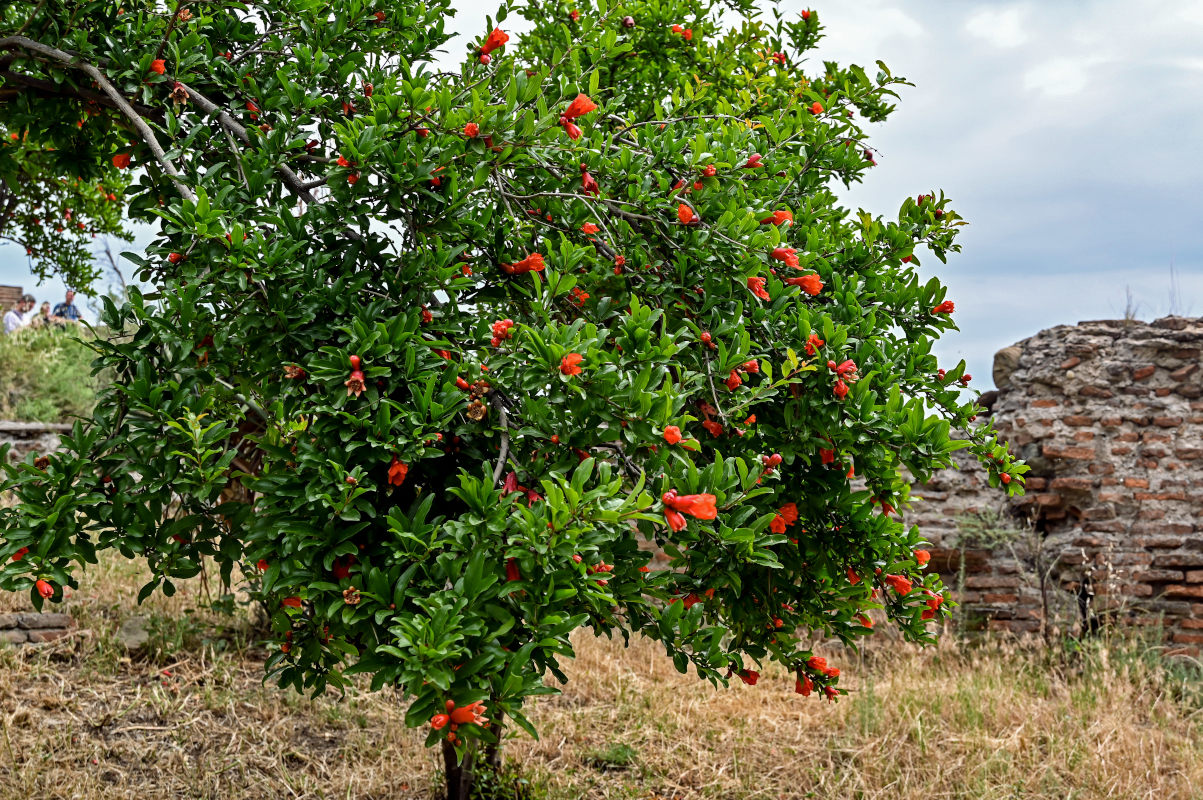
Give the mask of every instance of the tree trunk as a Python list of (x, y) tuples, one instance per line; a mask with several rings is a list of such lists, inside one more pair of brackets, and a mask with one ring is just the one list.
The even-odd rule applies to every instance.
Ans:
[[(486, 745), (483, 754), (479, 753), (479, 745), (475, 740), (466, 750), (462, 763), (458, 758), (455, 747), (445, 739), (442, 743), (446, 785), (446, 800), (470, 800), (476, 781), (478, 769), (486, 770), (494, 780), (499, 775), (500, 765), (501, 736), (503, 728), (503, 723), (500, 714), (490, 723), (489, 729), (495, 740)], [(496, 785), (496, 780), (486, 783), (486, 787)]]

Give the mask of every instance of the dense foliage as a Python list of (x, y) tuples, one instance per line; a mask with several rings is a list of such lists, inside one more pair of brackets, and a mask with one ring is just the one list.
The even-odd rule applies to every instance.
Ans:
[[(322, 690), (359, 671), (409, 697), (408, 722), (463, 750), (495, 738), (501, 718), (529, 728), (521, 708), (571, 651), (569, 633), (578, 628), (658, 639), (681, 670), (755, 684), (761, 664), (774, 660), (798, 674), (798, 691), (838, 694), (838, 670), (812, 657), (815, 636), (858, 642), (878, 610), (912, 640), (927, 641), (945, 609), (939, 580), (923, 573), (922, 535), (891, 516), (907, 499), (901, 466), (922, 479), (964, 445), (1013, 493), (1021, 473), (986, 425), (954, 442), (975, 411), (962, 397), (963, 363), (940, 371), (931, 344), (955, 325), (943, 286), (917, 277), (919, 255), (952, 253), (959, 219), (940, 194), (906, 198), (894, 220), (841, 208), (831, 186), (859, 181), (874, 164), (863, 123), (887, 117), (899, 81), (883, 67), (800, 66), (820, 34), (818, 14), (766, 19), (753, 2), (515, 3), (484, 22), (456, 72), (436, 71), (431, 53), (445, 42), (446, 3), (280, 0), (251, 4), (17, 0), (4, 14), (5, 101), (0, 123), (21, 142), (59, 142), (72, 112), (95, 104), (86, 125), (87, 180), (130, 181), (120, 198), (132, 217), (156, 223), (159, 235), (144, 256), (128, 255), (155, 290), (106, 307), (102, 322), (133, 337), (96, 346), (116, 382), (58, 455), (10, 468), (5, 483), (23, 502), (3, 511), (0, 585), (54, 600), (101, 547), (146, 560), (163, 592), (215, 560), (228, 583), (240, 571), (269, 611), (277, 642), (267, 668), (284, 685)], [(515, 7), (534, 30), (506, 34)], [(55, 83), (54, 95), (25, 90), (35, 80)]]

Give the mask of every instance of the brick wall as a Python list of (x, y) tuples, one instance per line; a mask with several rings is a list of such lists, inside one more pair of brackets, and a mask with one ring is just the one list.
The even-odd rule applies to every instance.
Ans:
[(0, 285), (0, 316), (15, 306), (17, 301), (24, 294), (22, 287), (4, 285)]
[(1203, 408), (1203, 320), (1168, 317), (1151, 322), (1095, 321), (1048, 329), (999, 352), (994, 360), (997, 391), (983, 395), (998, 429), (1014, 453), (1030, 464), (1026, 496), (1009, 500), (984, 485), (979, 471), (962, 456), (960, 471), (945, 471), (913, 492), (920, 499), (905, 515), (936, 545), (933, 562), (961, 595), (963, 625), (979, 628), (1034, 632), (1045, 626), (1078, 632), (1111, 621), (1132, 625), (1163, 625), (1170, 643), (1196, 656), (1203, 641)]

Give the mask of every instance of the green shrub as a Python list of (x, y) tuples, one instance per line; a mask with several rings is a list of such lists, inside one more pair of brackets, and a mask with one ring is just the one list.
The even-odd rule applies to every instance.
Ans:
[(91, 364), (95, 354), (80, 338), (89, 335), (83, 330), (54, 328), (36, 329), (31, 328), (14, 335), (0, 337), (0, 419), (24, 421), (57, 422), (91, 414), (99, 381), (92, 373)]

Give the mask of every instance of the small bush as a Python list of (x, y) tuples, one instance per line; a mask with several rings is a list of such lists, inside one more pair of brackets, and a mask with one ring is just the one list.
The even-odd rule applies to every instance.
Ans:
[(99, 379), (92, 372), (91, 364), (95, 354), (80, 338), (90, 336), (84, 329), (30, 328), (13, 335), (0, 336), (0, 418), (21, 421), (58, 422), (91, 414)]

